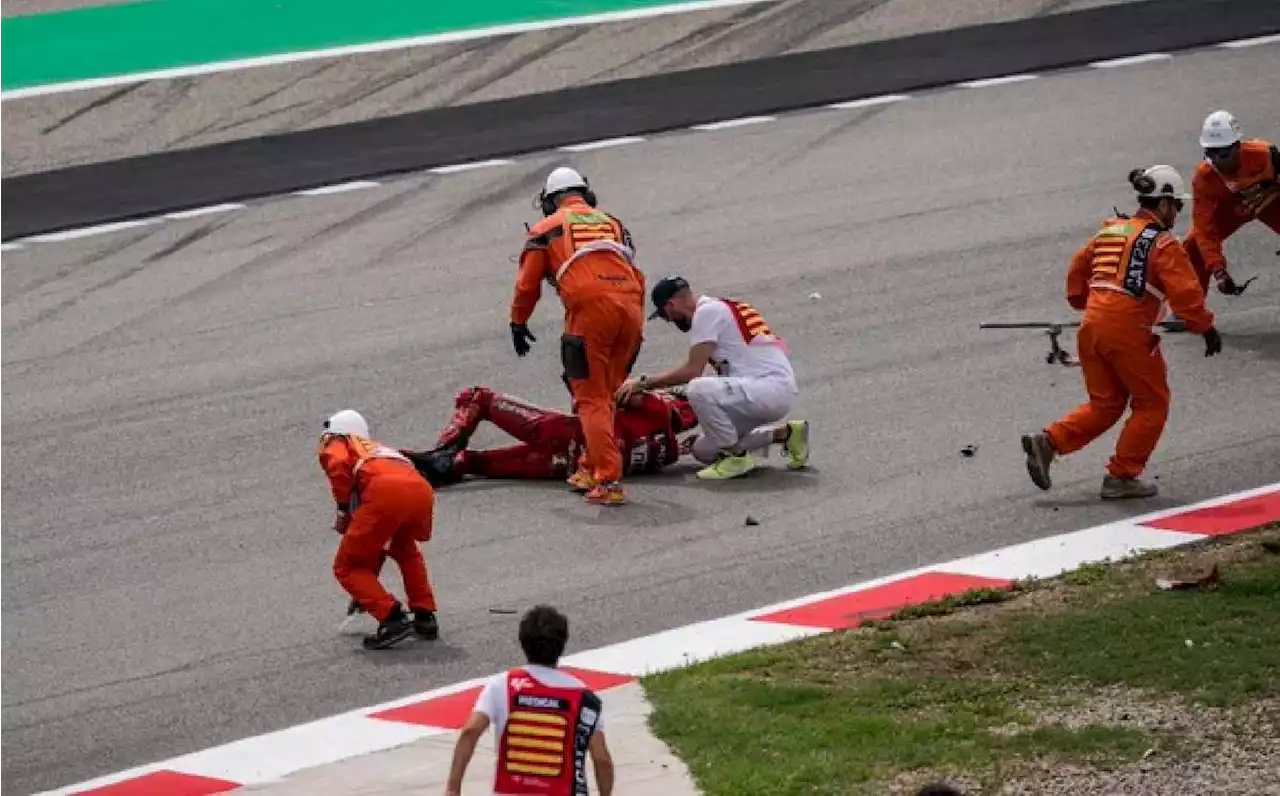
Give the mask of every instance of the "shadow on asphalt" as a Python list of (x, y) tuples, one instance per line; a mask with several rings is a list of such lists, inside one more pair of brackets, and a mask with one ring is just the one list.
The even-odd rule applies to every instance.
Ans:
[(1228, 345), (1233, 349), (1255, 354), (1264, 360), (1280, 361), (1280, 332), (1264, 332), (1260, 333), (1232, 333), (1223, 336), (1224, 344), (1224, 350)]

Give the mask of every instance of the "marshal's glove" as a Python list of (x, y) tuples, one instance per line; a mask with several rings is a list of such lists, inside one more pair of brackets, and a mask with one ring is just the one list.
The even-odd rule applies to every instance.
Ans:
[(528, 354), (531, 349), (529, 342), (536, 342), (536, 339), (525, 324), (519, 324), (512, 322), (510, 326), (512, 337), (513, 347), (517, 355), (522, 357)]
[(1225, 268), (1214, 273), (1215, 280), (1220, 293), (1231, 296), (1238, 296), (1242, 294), (1256, 277), (1251, 278), (1242, 284), (1238, 285)]
[(336, 511), (333, 527), (336, 533), (340, 535), (345, 535), (351, 521), (351, 514), (340, 509)]
[(1210, 327), (1203, 335), (1206, 347), (1204, 356), (1209, 357), (1221, 352), (1222, 348), (1222, 342), (1221, 337), (1216, 328)]

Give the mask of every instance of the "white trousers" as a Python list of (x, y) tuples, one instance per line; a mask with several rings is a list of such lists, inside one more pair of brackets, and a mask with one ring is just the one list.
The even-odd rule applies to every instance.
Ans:
[(692, 453), (700, 462), (711, 464), (722, 449), (740, 446), (748, 451), (766, 448), (773, 441), (773, 429), (765, 425), (783, 419), (790, 410), (796, 390), (792, 381), (752, 379), (736, 377), (702, 376), (689, 381), (687, 394), (703, 434), (694, 443)]

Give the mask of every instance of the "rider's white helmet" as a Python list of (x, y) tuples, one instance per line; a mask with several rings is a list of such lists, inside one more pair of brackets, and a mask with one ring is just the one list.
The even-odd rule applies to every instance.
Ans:
[(369, 439), (369, 432), (368, 425), (364, 417), (357, 411), (350, 409), (344, 409), (333, 415), (325, 421), (325, 433), (330, 434), (356, 436)]
[(1239, 123), (1227, 110), (1217, 110), (1207, 116), (1204, 121), (1200, 138), (1200, 146), (1205, 149), (1226, 148), (1244, 139)]
[(1183, 179), (1176, 169), (1168, 165), (1155, 165), (1142, 170), (1131, 178), (1131, 182), (1139, 197), (1169, 198), (1183, 200), (1188, 200), (1193, 197), (1187, 192)]

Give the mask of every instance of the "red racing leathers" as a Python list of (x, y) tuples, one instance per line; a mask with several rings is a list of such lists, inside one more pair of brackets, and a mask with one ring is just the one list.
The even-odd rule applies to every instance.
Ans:
[[(585, 439), (581, 423), (577, 416), (534, 405), (514, 396), (495, 392), (485, 387), (473, 387), (456, 396), (454, 415), (439, 437), (436, 448), (464, 446), (481, 421), (489, 421), (520, 441), (519, 445), (491, 450), (461, 450), (453, 460), (454, 474), (459, 477), (469, 475), (491, 478), (526, 479), (563, 479), (574, 471)], [(675, 435), (695, 427), (697, 422), (689, 402), (681, 396), (666, 392), (650, 392), (615, 413), (615, 433), (625, 473), (656, 472), (677, 461), (680, 455), (680, 443)]]

